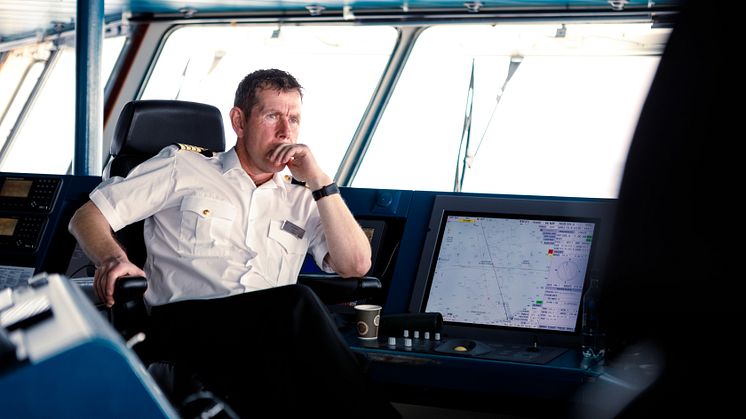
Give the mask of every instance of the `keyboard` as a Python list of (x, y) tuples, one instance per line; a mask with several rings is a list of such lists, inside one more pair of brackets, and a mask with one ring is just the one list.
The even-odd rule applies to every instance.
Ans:
[(34, 274), (34, 267), (22, 267), (16, 266), (0, 265), (0, 290), (28, 285), (28, 281)]

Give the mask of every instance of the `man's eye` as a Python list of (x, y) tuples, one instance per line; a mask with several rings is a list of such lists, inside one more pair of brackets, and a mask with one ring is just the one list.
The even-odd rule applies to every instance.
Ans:
[(295, 124), (299, 124), (300, 122), (300, 118), (295, 117), (291, 117), (290, 120), (291, 123)]
[(276, 120), (278, 118), (278, 114), (274, 113), (270, 113), (272, 114), (267, 114), (266, 118), (272, 120)]

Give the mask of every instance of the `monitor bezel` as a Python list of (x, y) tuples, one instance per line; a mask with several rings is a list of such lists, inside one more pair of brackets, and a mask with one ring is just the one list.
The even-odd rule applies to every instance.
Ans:
[[(483, 197), (456, 195), (437, 195), (435, 196), (412, 295), (409, 311), (414, 313), (425, 312), (427, 297), (437, 259), (438, 241), (447, 219), (447, 214), (461, 213), (506, 218), (535, 218), (590, 222), (595, 222), (593, 244), (583, 286), (583, 294), (589, 283), (589, 278), (592, 272), (601, 272), (608, 246), (609, 232), (614, 210), (614, 201), (602, 199), (525, 198)], [(582, 300), (574, 331), (564, 331), (489, 325), (466, 325), (449, 321), (444, 322), (444, 333), (454, 336), (492, 341), (521, 342), (531, 342), (541, 336), (542, 344), (573, 345), (579, 341), (581, 332)]]

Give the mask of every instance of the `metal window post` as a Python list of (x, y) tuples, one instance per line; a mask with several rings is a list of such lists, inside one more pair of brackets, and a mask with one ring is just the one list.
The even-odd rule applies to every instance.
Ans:
[(73, 169), (73, 174), (80, 175), (92, 175), (101, 173), (101, 151), (103, 124), (103, 91), (100, 79), (104, 23), (104, 0), (77, 0), (76, 37), (76, 58), (75, 149)]

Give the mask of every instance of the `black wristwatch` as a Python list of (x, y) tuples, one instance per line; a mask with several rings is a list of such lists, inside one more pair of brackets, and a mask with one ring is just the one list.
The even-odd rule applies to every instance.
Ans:
[(312, 192), (312, 195), (315, 201), (317, 201), (322, 198), (326, 196), (336, 194), (340, 192), (335, 182), (332, 183)]

